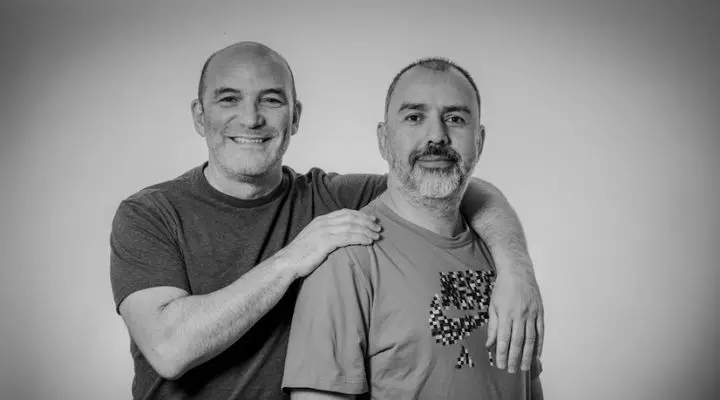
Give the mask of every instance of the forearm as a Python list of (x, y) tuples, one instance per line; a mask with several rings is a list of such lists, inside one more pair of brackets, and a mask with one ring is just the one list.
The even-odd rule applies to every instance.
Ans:
[(527, 248), (524, 232), (518, 216), (504, 195), (493, 185), (486, 181), (472, 177), (461, 205), (462, 212), (470, 221), (472, 227), (475, 231), (486, 243), (494, 260), (499, 273), (512, 269), (515, 272), (533, 273), (532, 263)]
[(213, 358), (228, 348), (246, 333), (259, 320), (278, 303), (296, 277), (293, 271), (287, 266), (288, 260), (281, 257), (273, 257), (255, 267), (227, 287), (205, 295), (187, 296), (173, 300), (161, 308), (159, 326), (164, 327), (164, 339), (157, 347), (157, 351), (169, 369), (171, 377), (176, 378), (193, 368)]

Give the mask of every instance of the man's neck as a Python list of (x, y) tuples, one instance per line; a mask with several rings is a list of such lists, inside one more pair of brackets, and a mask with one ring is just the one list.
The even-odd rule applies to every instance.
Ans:
[(220, 169), (211, 162), (205, 167), (203, 172), (209, 184), (217, 190), (227, 195), (244, 200), (253, 200), (264, 196), (268, 194), (278, 187), (282, 181), (282, 167), (273, 168), (266, 174), (259, 176), (243, 176), (238, 179), (238, 177), (229, 177)]
[(449, 237), (457, 235), (463, 231), (464, 225), (459, 208), (460, 200), (450, 199), (437, 200), (433, 199), (425, 199), (410, 194), (403, 191), (394, 185), (389, 185), (388, 189), (381, 195), (381, 199), (390, 209), (403, 218), (414, 224), (443, 236)]

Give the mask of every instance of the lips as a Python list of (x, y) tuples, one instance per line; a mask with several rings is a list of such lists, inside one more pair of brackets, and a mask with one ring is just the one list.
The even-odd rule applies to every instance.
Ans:
[(417, 161), (427, 161), (425, 162), (442, 161), (453, 162), (455, 161), (452, 157), (442, 156), (421, 156), (423, 157), (418, 157)]
[(437, 169), (444, 169), (449, 168), (456, 164), (457, 161), (458, 160), (451, 155), (447, 154), (425, 154), (419, 156), (415, 158), (415, 162), (412, 164), (417, 164), (420, 168)]

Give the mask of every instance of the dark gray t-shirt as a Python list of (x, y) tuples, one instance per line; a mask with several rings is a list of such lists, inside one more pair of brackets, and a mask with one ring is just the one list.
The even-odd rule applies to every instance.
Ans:
[[(284, 166), (282, 185), (263, 198), (247, 201), (228, 196), (212, 188), (203, 175), (204, 164), (175, 179), (146, 188), (124, 200), (119, 206), (113, 221), (110, 239), (111, 253), (111, 283), (117, 308), (130, 293), (155, 286), (175, 286), (195, 295), (210, 293), (228, 285), (288, 244), (313, 218), (343, 208), (359, 209), (385, 189), (385, 176), (328, 174), (316, 168), (301, 176)], [(132, 392), (135, 399), (282, 399), (280, 386), (289, 329), (298, 286), (293, 285), (284, 298), (236, 343), (220, 355), (193, 369), (176, 381), (165, 380), (156, 373), (131, 339), (130, 345), (135, 371)]]
[(312, 274), (304, 280), (296, 305), (284, 371), (283, 388), (306, 388), (357, 395), (361, 398), (386, 399), (529, 399), (531, 374), (538, 375), (541, 367), (536, 363), (531, 372), (509, 373), (491, 366), (486, 348), (488, 307), (496, 272), (487, 247), (469, 227), (456, 237), (444, 237), (407, 221), (392, 211), (379, 198), (364, 209), (378, 216), (383, 227), (382, 238), (369, 246), (354, 246), (338, 249)]

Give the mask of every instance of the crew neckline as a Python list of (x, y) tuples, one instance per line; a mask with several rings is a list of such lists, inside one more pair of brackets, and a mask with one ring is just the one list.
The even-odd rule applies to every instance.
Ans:
[(280, 184), (269, 193), (259, 198), (247, 200), (228, 195), (218, 190), (211, 185), (204, 174), (204, 170), (209, 163), (206, 161), (194, 171), (194, 179), (200, 189), (214, 199), (220, 202), (234, 207), (243, 208), (249, 208), (261, 206), (269, 203), (280, 197), (289, 184), (291, 171), (285, 166), (282, 167), (282, 178)]
[(402, 217), (394, 211), (383, 201), (380, 196), (371, 203), (372, 208), (379, 213), (378, 217), (384, 216), (393, 222), (410, 230), (424, 237), (436, 245), (447, 248), (455, 248), (464, 246), (472, 242), (475, 238), (475, 234), (468, 223), (464, 216), (461, 214), (463, 225), (463, 230), (456, 235), (452, 236), (442, 235), (418, 225)]

